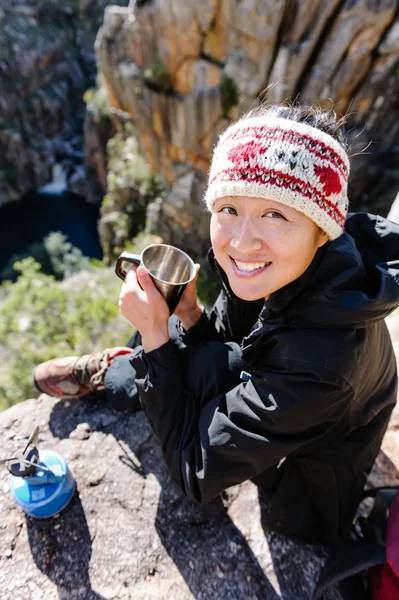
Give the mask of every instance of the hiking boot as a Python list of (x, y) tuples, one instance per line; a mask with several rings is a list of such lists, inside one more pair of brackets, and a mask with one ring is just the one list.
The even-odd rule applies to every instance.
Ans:
[(106, 348), (104, 351), (86, 355), (52, 359), (38, 365), (33, 372), (33, 377), (34, 385), (38, 392), (42, 392), (52, 396), (61, 397), (78, 397), (94, 391), (104, 389), (104, 380), (105, 374), (112, 360), (117, 356), (131, 353), (133, 349), (126, 347)]

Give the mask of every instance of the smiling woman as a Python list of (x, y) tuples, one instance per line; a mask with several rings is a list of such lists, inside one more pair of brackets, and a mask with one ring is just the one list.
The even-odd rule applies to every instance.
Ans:
[[(103, 390), (112, 407), (135, 410), (140, 403), (158, 439), (172, 477), (190, 499), (205, 503), (228, 487), (251, 478), (272, 498), (266, 527), (293, 538), (338, 546), (349, 539), (352, 520), (368, 475), (375, 460), (396, 399), (397, 383), (396, 362), (384, 318), (398, 306), (399, 226), (381, 217), (365, 214), (348, 215), (347, 184), (350, 166), (339, 123), (332, 114), (309, 107), (271, 106), (253, 113), (232, 124), (221, 136), (214, 151), (205, 201), (211, 213), (211, 241), (209, 261), (220, 281), (221, 293), (210, 312), (198, 305), (193, 279), (170, 320), (167, 307), (143, 266), (130, 270), (121, 289), (119, 310), (140, 332), (127, 344), (134, 350), (123, 354), (113, 353), (97, 375), (92, 371), (86, 385)], [(76, 357), (65, 370), (53, 360), (36, 368), (36, 382), (40, 389), (68, 378), (83, 385)]]

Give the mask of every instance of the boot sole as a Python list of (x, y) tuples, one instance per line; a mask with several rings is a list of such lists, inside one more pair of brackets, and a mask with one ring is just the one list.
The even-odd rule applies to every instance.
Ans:
[[(57, 396), (50, 392), (52, 391), (45, 391), (41, 389), (37, 383), (35, 376), (35, 372), (36, 368), (34, 368), (31, 373), (31, 376), (33, 388), (38, 394), (45, 394), (56, 398), (69, 400), (70, 399), (80, 398), (84, 396), (85, 395), (69, 395)], [(86, 392), (85, 396), (91, 393), (92, 393), (93, 392)]]
[(36, 371), (35, 367), (32, 371), (31, 375), (33, 387), (36, 392), (40, 394), (44, 393), (39, 387), (36, 380), (35, 375), (35, 369)]

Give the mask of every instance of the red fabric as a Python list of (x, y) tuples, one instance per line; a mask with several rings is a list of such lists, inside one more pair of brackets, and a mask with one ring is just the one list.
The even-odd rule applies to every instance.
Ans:
[(293, 140), (307, 146), (308, 151), (312, 152), (319, 158), (325, 159), (328, 158), (333, 159), (341, 169), (344, 176), (348, 177), (349, 171), (348, 166), (343, 162), (341, 158), (330, 146), (303, 133), (299, 133), (294, 130), (285, 130), (282, 133), (277, 127), (270, 127), (267, 129), (265, 125), (259, 126), (250, 125), (240, 128), (239, 132), (235, 131), (225, 135), (225, 141), (227, 141), (252, 134), (256, 138), (261, 138), (267, 140), (284, 140), (288, 133)]
[[(244, 181), (252, 181), (262, 183), (270, 181), (275, 185), (289, 189), (299, 189), (302, 195), (316, 202), (321, 208), (325, 209), (334, 220), (342, 226), (345, 222), (345, 217), (337, 205), (328, 200), (326, 196), (322, 194), (308, 182), (297, 178), (287, 173), (275, 170), (267, 170), (261, 171), (258, 166), (253, 167), (246, 165), (244, 169), (225, 169), (218, 172), (214, 177), (210, 179), (210, 184), (225, 182), (230, 182), (238, 179)], [(229, 159), (233, 162), (238, 162), (240, 157), (235, 154), (230, 154)]]
[(331, 167), (327, 166), (321, 166), (315, 165), (314, 170), (316, 174), (319, 178), (324, 187), (324, 190), (327, 196), (334, 194), (342, 193), (342, 186), (338, 174)]
[(108, 364), (110, 365), (113, 359), (118, 356), (123, 355), (130, 354), (132, 351), (132, 349), (127, 347), (114, 347), (112, 348), (108, 348)]
[(386, 539), (386, 551), (387, 561), (399, 580), (399, 492), (392, 502), (389, 511), (389, 515)]
[(370, 600), (399, 600), (399, 495), (398, 493), (392, 502), (389, 510), (389, 514), (386, 539), (386, 550), (387, 564), (376, 566), (370, 569), (369, 574), (369, 578)]
[(344, 149), (334, 138), (305, 123), (298, 123), (282, 118), (255, 117), (233, 123), (221, 136), (214, 151), (205, 200), (208, 207), (212, 211), (215, 199), (226, 196), (261, 197), (285, 204), (305, 214), (334, 240), (343, 233), (348, 207), (347, 189), (349, 168), (349, 161)]
[(393, 570), (388, 564), (372, 567), (369, 571), (369, 594), (370, 600), (399, 600), (399, 580)]

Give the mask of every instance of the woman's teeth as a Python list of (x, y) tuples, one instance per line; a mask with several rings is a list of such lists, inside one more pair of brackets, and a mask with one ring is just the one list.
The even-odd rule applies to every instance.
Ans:
[(264, 267), (267, 265), (271, 264), (270, 262), (254, 263), (244, 263), (233, 259), (237, 267), (242, 271), (250, 272)]

